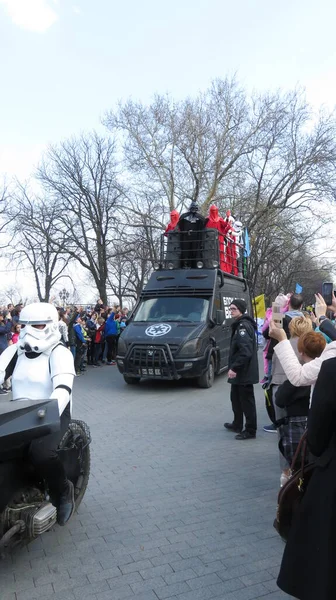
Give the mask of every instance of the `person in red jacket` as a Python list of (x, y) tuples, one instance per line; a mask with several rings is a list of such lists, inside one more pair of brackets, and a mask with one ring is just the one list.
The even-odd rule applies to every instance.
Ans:
[(97, 329), (95, 334), (94, 343), (94, 357), (93, 366), (98, 367), (96, 366), (100, 366), (98, 362), (103, 348), (104, 334), (105, 324), (105, 320), (101, 317), (99, 317), (97, 321), (97, 326), (96, 324)]
[(220, 265), (220, 269), (227, 272), (227, 260), (225, 250), (225, 237), (231, 227), (231, 225), (228, 220), (224, 220), (219, 214), (218, 209), (215, 205), (211, 205), (209, 211), (209, 215), (207, 218), (205, 227), (218, 230), (220, 235), (218, 236), (219, 248)]
[(172, 210), (170, 213), (170, 221), (167, 226), (165, 231), (165, 235), (176, 228), (180, 217), (179, 212), (176, 210)]

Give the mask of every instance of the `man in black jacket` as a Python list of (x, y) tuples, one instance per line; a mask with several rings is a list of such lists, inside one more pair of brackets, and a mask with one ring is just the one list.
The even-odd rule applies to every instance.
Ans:
[[(225, 423), (224, 427), (229, 430), (237, 433), (236, 438), (238, 440), (254, 439), (256, 435), (257, 424), (256, 409), (253, 385), (259, 381), (259, 375), (256, 336), (256, 323), (250, 316), (246, 314), (247, 306), (246, 302), (242, 299), (234, 299), (230, 306), (231, 315), (233, 319), (229, 358), (229, 362), (228, 381), (231, 385), (231, 402), (234, 415), (234, 419), (232, 423)], [(243, 431), (243, 418), (245, 415), (245, 428)]]

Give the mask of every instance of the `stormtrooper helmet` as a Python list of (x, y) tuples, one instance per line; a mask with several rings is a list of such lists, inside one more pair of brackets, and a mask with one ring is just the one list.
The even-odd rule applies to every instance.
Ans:
[(19, 322), (21, 326), (19, 337), (19, 343), (20, 349), (31, 353), (31, 351), (41, 353), (50, 349), (60, 341), (61, 336), (58, 325), (58, 314), (55, 306), (48, 303), (33, 303), (24, 307), (21, 312)]
[(237, 237), (241, 235), (242, 233), (243, 226), (241, 222), (242, 221), (235, 220), (233, 224), (233, 231), (236, 235)]

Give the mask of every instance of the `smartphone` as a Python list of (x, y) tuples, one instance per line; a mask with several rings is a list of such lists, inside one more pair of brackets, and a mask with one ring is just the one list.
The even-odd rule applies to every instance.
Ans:
[(327, 305), (328, 306), (330, 306), (332, 304), (333, 292), (333, 283), (329, 282), (324, 282), (322, 285), (322, 294), (323, 298)]
[(272, 304), (272, 319), (279, 328), (283, 328), (283, 313), (281, 313), (281, 309), (280, 305), (274, 302)]

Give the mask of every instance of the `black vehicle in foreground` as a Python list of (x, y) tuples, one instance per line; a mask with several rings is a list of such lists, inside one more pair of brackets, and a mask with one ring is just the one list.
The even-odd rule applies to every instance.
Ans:
[[(56, 523), (56, 509), (50, 501), (48, 491), (45, 482), (39, 479), (27, 456), (27, 447), (32, 440), (59, 430), (60, 422), (57, 400), (20, 400), (20, 401), (0, 403), (0, 558), (4, 557), (16, 547), (27, 543), (52, 528)], [(76, 509), (80, 504), (87, 488), (90, 472), (90, 434), (88, 426), (82, 421), (72, 420), (59, 445), (59, 454), (64, 464), (67, 476), (74, 484)], [(8, 487), (9, 476), (11, 481), (10, 487)]]
[[(152, 274), (147, 284), (141, 293), (128, 324), (119, 339), (118, 346), (117, 365), (127, 384), (137, 384), (142, 378), (174, 380), (182, 378), (194, 379), (200, 387), (207, 388), (212, 386), (215, 375), (227, 370), (231, 332), (231, 318), (229, 307), (234, 298), (243, 298), (251, 308), (250, 294), (245, 278), (227, 273), (219, 269), (219, 243), (217, 230), (206, 230), (199, 243), (198, 260), (193, 259), (196, 268), (188, 266), (176, 232), (168, 235), (167, 247), (162, 254), (160, 268)], [(183, 268), (179, 268), (182, 261)]]

